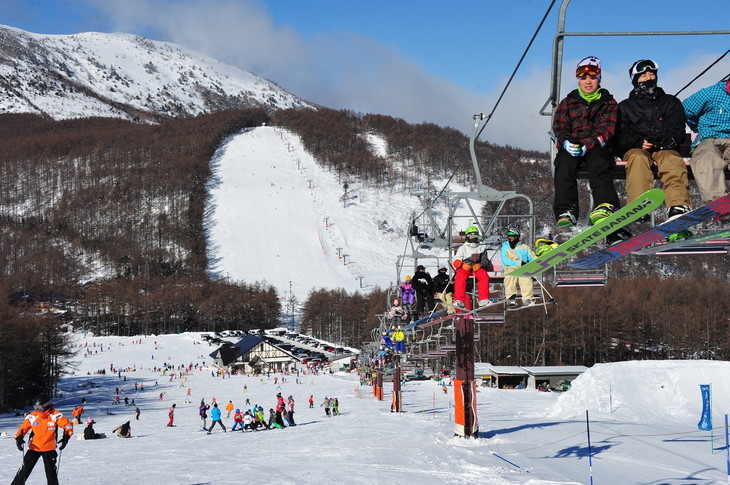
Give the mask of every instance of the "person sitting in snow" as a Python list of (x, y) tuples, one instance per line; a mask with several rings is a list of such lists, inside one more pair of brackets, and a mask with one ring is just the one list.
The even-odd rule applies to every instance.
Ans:
[(118, 437), (123, 438), (130, 438), (132, 437), (131, 432), (131, 428), (130, 421), (127, 421), (127, 422), (119, 426), (113, 430), (117, 435)]
[(88, 418), (86, 422), (87, 426), (84, 430), (84, 440), (89, 440), (98, 439), (104, 437), (103, 435), (95, 432), (93, 426), (96, 422), (92, 418)]

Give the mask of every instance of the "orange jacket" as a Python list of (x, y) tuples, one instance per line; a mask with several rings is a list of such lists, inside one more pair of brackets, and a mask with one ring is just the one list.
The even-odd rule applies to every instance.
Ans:
[(69, 437), (73, 435), (73, 424), (58, 411), (52, 408), (48, 411), (34, 411), (28, 414), (18, 429), (15, 437), (24, 436), (30, 431), (33, 434), (30, 440), (28, 449), (40, 452), (51, 451), (56, 448), (57, 428), (61, 428)]
[(83, 406), (79, 406), (72, 411), (72, 416), (79, 418), (83, 413), (84, 409)]
[(234, 409), (234, 404), (233, 406), (232, 402), (230, 402), (226, 405), (226, 409), (229, 413), (230, 412)]

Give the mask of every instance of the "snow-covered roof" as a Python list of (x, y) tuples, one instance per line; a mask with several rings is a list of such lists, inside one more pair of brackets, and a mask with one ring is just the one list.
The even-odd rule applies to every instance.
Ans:
[(543, 366), (541, 367), (523, 367), (529, 374), (541, 376), (550, 375), (578, 375), (588, 370), (588, 367), (582, 366)]
[(588, 370), (588, 367), (582, 366), (497, 366), (487, 363), (475, 363), (475, 375), (497, 374), (502, 375), (506, 374), (511, 375), (533, 375), (537, 376), (556, 375), (578, 375)]

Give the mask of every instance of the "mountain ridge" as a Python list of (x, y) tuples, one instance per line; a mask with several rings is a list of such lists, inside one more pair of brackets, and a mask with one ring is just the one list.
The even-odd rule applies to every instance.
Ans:
[(43, 115), (56, 120), (72, 118), (101, 116), (153, 122), (168, 118), (184, 118), (229, 109), (264, 108), (270, 111), (286, 108), (316, 108), (312, 104), (288, 92), (275, 84), (252, 73), (224, 63), (176, 44), (157, 41), (133, 34), (91, 32), (66, 35), (36, 34), (0, 24), (0, 86), (4, 89), (0, 96), (0, 113), (30, 113)]

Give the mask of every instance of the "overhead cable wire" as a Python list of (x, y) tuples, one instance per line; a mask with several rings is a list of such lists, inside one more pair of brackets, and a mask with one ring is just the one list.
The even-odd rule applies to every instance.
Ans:
[[(549, 15), (549, 14), (557, 0), (552, 0), (540, 23), (523, 53), (518, 63), (498, 99), (479, 132), (475, 137), (475, 141), (478, 138), (495, 112), (512, 81), (526, 56)], [(439, 192), (433, 200), (434, 202), (440, 198), (464, 162), (463, 158), (457, 165), (444, 186)], [(416, 219), (420, 217), (428, 210), (425, 207), (422, 212), (416, 217)]]
[[(715, 65), (725, 57), (730, 51), (729, 49), (713, 62), (699, 74), (677, 92), (674, 96), (678, 96), (682, 91), (688, 87)], [(730, 74), (724, 78), (730, 77)]]

